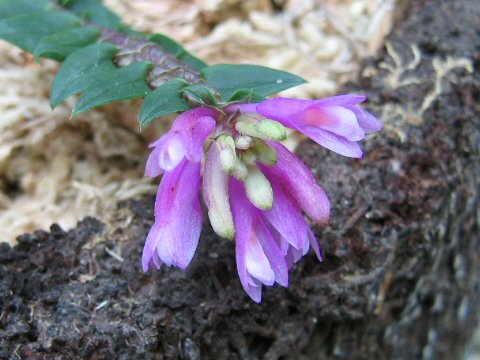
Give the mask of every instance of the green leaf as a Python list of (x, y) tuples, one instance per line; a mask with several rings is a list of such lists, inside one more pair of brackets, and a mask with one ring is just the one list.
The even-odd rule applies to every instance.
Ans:
[(121, 23), (121, 20), (118, 15), (102, 4), (100, 0), (69, 0), (66, 5), (70, 11), (83, 18), (103, 27), (117, 30)]
[(34, 54), (37, 61), (41, 56), (59, 61), (63, 61), (68, 56), (77, 50), (95, 42), (95, 41), (100, 35), (100, 31), (96, 29), (88, 27), (76, 28), (71, 29), (45, 37), (38, 45), (35, 50)]
[(197, 85), (191, 85), (184, 87), (181, 91), (187, 98), (192, 100), (197, 103), (204, 105), (214, 105), (220, 100), (218, 95), (215, 90), (207, 86), (203, 85)]
[(3, 19), (15, 16), (24, 14), (29, 12), (45, 11), (52, 7), (51, 0), (0, 0), (0, 19)]
[(106, 42), (93, 44), (78, 50), (68, 57), (59, 72), (53, 83), (51, 97), (51, 104), (53, 108), (71, 96), (84, 91), (101, 75), (116, 69), (116, 67), (112, 60), (117, 51), (116, 45)]
[(140, 115), (140, 126), (142, 127), (149, 123), (152, 120), (171, 113), (188, 110), (192, 107), (188, 102), (180, 97), (180, 90), (188, 85), (188, 83), (181, 79), (174, 79), (168, 81), (157, 88), (146, 97), (143, 104)]
[(186, 50), (181, 46), (181, 45), (171, 38), (165, 35), (161, 34), (155, 34), (150, 37), (150, 41), (156, 43), (161, 46), (167, 51), (174, 55), (176, 57)]
[(267, 98), (263, 96), (261, 96), (249, 90), (244, 89), (240, 89), (235, 92), (230, 96), (229, 101), (230, 102), (251, 102), (255, 103), (263, 101)]
[(41, 40), (46, 36), (60, 32), (79, 25), (81, 20), (69, 13), (61, 11), (53, 12), (37, 11), (39, 12), (30, 13), (19, 15), (6, 19), (0, 21), (0, 38), (5, 40), (29, 52), (33, 52)]
[(156, 43), (172, 54), (179, 59), (183, 61), (188, 65), (196, 70), (200, 71), (208, 65), (202, 61), (191, 54), (182, 46), (177, 42), (171, 38), (165, 35), (161, 34), (155, 34), (150, 37), (151, 41)]
[(219, 91), (225, 100), (229, 101), (239, 90), (245, 90), (260, 96), (267, 96), (278, 93), (280, 91), (305, 83), (306, 81), (296, 75), (262, 66), (242, 64), (238, 65), (222, 64), (206, 67), (202, 72), (204, 79)]
[(117, 101), (133, 99), (147, 96), (152, 91), (146, 82), (146, 78), (153, 65), (148, 62), (137, 62), (123, 68), (117, 68), (113, 71), (105, 73), (99, 75), (94, 83), (85, 91), (83, 95), (76, 104), (73, 111), (73, 116), (83, 112), (98, 106)]
[(209, 65), (207, 64), (198, 58), (185, 51), (185, 52), (177, 56), (177, 58), (183, 61), (188, 65), (194, 69), (198, 71), (201, 71)]
[(118, 31), (126, 35), (142, 39), (148, 39), (148, 35), (147, 35), (144, 33), (137, 31), (133, 29), (129, 26), (123, 23), (119, 25), (117, 31)]

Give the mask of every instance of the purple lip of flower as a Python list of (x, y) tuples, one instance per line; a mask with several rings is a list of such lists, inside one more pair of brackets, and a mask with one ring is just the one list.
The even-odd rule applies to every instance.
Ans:
[(272, 286), (275, 282), (288, 287), (288, 270), (312, 247), (320, 261), (322, 256), (318, 242), (303, 215), (302, 211), (318, 224), (327, 224), (330, 213), (330, 204), (326, 193), (316, 182), (314, 176), (301, 160), (278, 142), (286, 138), (285, 126), (301, 131), (323, 146), (346, 156), (361, 157), (362, 153), (356, 141), (363, 139), (366, 133), (379, 131), (382, 127), (379, 121), (358, 106), (366, 97), (358, 95), (345, 95), (322, 100), (299, 100), (280, 98), (265, 101), (258, 104), (242, 104), (230, 105), (219, 111), (207, 108), (195, 108), (178, 116), (169, 132), (152, 144), (153, 150), (147, 162), (146, 175), (153, 177), (164, 173), (157, 195), (155, 206), (155, 222), (147, 237), (142, 258), (143, 269), (160, 268), (162, 264), (186, 268), (190, 262), (198, 245), (202, 224), (201, 192), (208, 209), (208, 216), (215, 232), (225, 238), (235, 239), (237, 267), (242, 286), (253, 301), (260, 302), (262, 285)]

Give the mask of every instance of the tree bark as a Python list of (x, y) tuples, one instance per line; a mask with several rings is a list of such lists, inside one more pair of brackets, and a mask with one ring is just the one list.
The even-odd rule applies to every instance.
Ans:
[(385, 124), (385, 131), (366, 141), (366, 157), (360, 161), (344, 158), (322, 149), (312, 142), (305, 142), (298, 152), (328, 191), (334, 208), (330, 226), (316, 229), (326, 256), (324, 263), (318, 263), (313, 253), (301, 261), (292, 272), (290, 288), (266, 288), (260, 305), (253, 303), (242, 290), (236, 271), (233, 243), (216, 237), (206, 223), (195, 259), (186, 272), (169, 268), (148, 275), (141, 272), (140, 259), (144, 239), (153, 221), (153, 198), (123, 203), (108, 225), (94, 219), (86, 219), (68, 233), (53, 225), (50, 233), (40, 231), (20, 237), (17, 247), (0, 244), (0, 358), (54, 358), (131, 359), (140, 358), (199, 359), (459, 359), (476, 325), (480, 300), (480, 215), (478, 206), (480, 178), (480, 74), (480, 5), (477, 0), (414, 1), (405, 20), (396, 27), (383, 53), (366, 64), (358, 81), (344, 90), (366, 92), (370, 99), (369, 107), (376, 112)]

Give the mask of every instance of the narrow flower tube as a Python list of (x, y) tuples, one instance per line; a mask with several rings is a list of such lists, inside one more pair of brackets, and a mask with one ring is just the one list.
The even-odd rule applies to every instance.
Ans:
[(162, 264), (169, 266), (173, 265), (183, 269), (187, 267), (191, 260), (197, 247), (202, 227), (202, 210), (200, 202), (201, 179), (200, 168), (200, 163), (189, 162), (185, 158), (173, 171), (165, 172), (158, 190), (155, 205), (155, 222), (148, 235), (143, 252), (142, 263), (145, 272), (151, 267), (159, 269)]

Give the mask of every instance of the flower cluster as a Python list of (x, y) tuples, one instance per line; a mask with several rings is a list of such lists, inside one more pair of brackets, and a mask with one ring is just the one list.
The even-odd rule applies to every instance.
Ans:
[(311, 247), (321, 261), (322, 255), (318, 242), (303, 215), (302, 211), (318, 224), (326, 224), (329, 218), (330, 203), (324, 190), (317, 184), (313, 175), (303, 162), (279, 142), (287, 137), (286, 127), (302, 132), (319, 144), (342, 155), (360, 158), (362, 153), (357, 141), (364, 139), (367, 133), (379, 131), (383, 127), (378, 120), (358, 106), (366, 97), (359, 95), (344, 95), (321, 100), (301, 100), (277, 98), (257, 103), (232, 104), (220, 109), (201, 107), (187, 111), (177, 117), (170, 131), (150, 146), (154, 148), (146, 165), (146, 175), (153, 177), (163, 174), (155, 204), (155, 222), (147, 237), (142, 260), (144, 270), (173, 265), (185, 269), (191, 261), (199, 241), (202, 225), (201, 194), (208, 209), (208, 217), (215, 232), (222, 237), (235, 240), (237, 269), (243, 288), (254, 301), (261, 302), (262, 284), (270, 286), (276, 283), (288, 287), (288, 271)]

